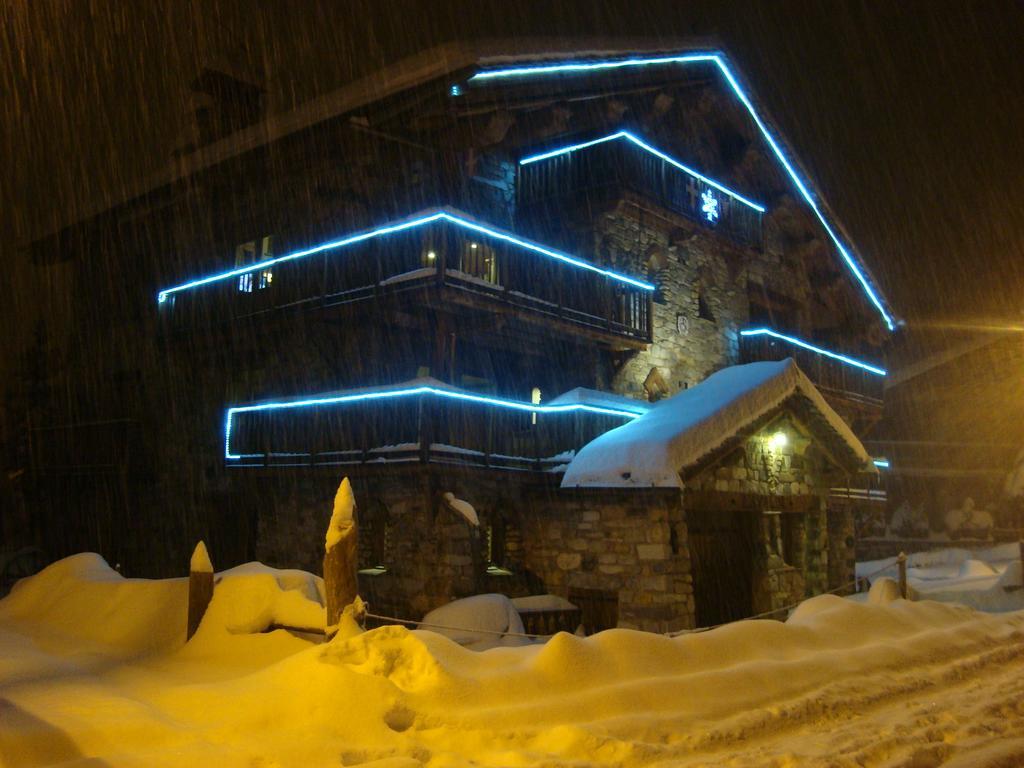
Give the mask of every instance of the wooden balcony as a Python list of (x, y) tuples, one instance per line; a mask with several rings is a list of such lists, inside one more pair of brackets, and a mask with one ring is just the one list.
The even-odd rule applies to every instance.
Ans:
[(159, 305), (170, 330), (196, 330), (282, 311), (301, 312), (328, 309), (400, 296), (412, 303), (428, 303), (449, 309), (464, 305), (493, 312), (507, 310), (523, 321), (567, 327), (634, 346), (649, 343), (652, 334), (651, 293), (641, 282), (582, 265), (582, 260), (546, 254), (544, 248), (489, 228), (461, 226), (457, 217), (449, 217), (289, 260), (283, 260), (266, 268), (171, 291)]
[(748, 336), (740, 335), (740, 357), (742, 363), (780, 360), (791, 357), (837, 411), (847, 420), (857, 433), (861, 434), (881, 418), (883, 405), (884, 377), (866, 370), (764, 335)]
[[(579, 150), (520, 165), (517, 186), (519, 220), (549, 219), (552, 211), (562, 212), (586, 204), (594, 205), (626, 190), (652, 200), (660, 206), (692, 220), (744, 246), (760, 249), (762, 244), (762, 213), (628, 140), (618, 139), (601, 142)], [(716, 216), (710, 218), (704, 208), (704, 194), (713, 195)]]
[[(583, 410), (552, 412), (518, 410), (489, 399), (483, 402), (428, 392), (359, 399), (363, 395), (341, 395), (342, 402), (232, 413), (226, 441), (226, 465), (236, 467), (357, 466), (384, 468), (413, 464), (434, 464), (538, 472), (559, 472), (579, 448), (599, 435), (628, 421), (633, 417)], [(415, 382), (388, 392), (408, 392), (424, 385)]]

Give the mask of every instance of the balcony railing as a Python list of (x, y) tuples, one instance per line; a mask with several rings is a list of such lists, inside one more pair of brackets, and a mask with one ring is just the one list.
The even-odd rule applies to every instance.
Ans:
[(449, 298), (502, 303), (578, 325), (643, 341), (651, 340), (651, 286), (456, 216), (442, 212), (344, 241), (302, 255), (270, 260), (247, 271), (236, 270), (163, 291), (159, 301), (173, 327), (192, 328), (283, 310), (303, 310), (334, 307), (434, 286), (456, 292)]
[(533, 406), (480, 396), (438, 393), (434, 388), (416, 387), (376, 393), (299, 401), (294, 407), (249, 406), (260, 410), (233, 409), (227, 422), (225, 440), (226, 465), (241, 467), (329, 466), (390, 466), (421, 463), (458, 465), (510, 470), (559, 471), (586, 442), (634, 418), (636, 414), (583, 406)]
[(651, 199), (665, 208), (691, 219), (745, 246), (760, 248), (762, 241), (762, 208), (717, 184), (682, 169), (680, 164), (629, 134), (623, 133), (578, 145), (580, 149), (543, 153), (520, 163), (517, 191), (521, 215), (525, 217), (544, 216), (545, 205), (560, 210), (592, 197), (604, 196), (627, 190)]
[(775, 361), (792, 357), (804, 373), (827, 398), (876, 409), (881, 409), (883, 403), (884, 377), (870, 371), (765, 335), (744, 336), (740, 335), (740, 350), (741, 362)]

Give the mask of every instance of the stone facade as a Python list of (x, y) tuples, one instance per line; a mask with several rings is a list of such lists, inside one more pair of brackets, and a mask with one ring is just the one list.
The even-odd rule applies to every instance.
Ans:
[[(618, 626), (660, 632), (691, 628), (703, 623), (696, 607), (701, 574), (694, 572), (690, 526), (692, 516), (734, 513), (751, 534), (747, 547), (732, 552), (749, 567), (749, 598), (737, 609), (742, 616), (775, 611), (853, 580), (852, 515), (841, 510), (827, 513), (825, 500), (835, 469), (800, 423), (782, 410), (747, 437), (725, 448), (719, 459), (685, 477), (686, 489), (559, 489), (556, 476), (513, 483), (507, 474), (482, 470), (454, 472), (435, 467), (404, 472), (385, 468), (353, 477), (360, 527), (360, 587), (375, 612), (412, 620), (453, 599), (483, 592), (500, 592), (512, 596), (549, 593), (568, 598), (582, 590), (598, 592), (615, 607)], [(319, 571), (323, 538), (337, 477), (325, 475), (287, 483), (271, 476), (252, 483), (269, 512), (258, 516), (259, 559), (275, 565)], [(480, 524), (476, 525), (444, 502), (447, 492), (473, 505)], [(716, 546), (731, 545), (727, 534)]]
[[(697, 490), (747, 493), (765, 497), (780, 496), (803, 496), (813, 493), (819, 489), (829, 471), (828, 461), (822, 453), (814, 448), (813, 441), (804, 428), (793, 419), (783, 414), (759, 430), (717, 465), (687, 480), (687, 485)], [(784, 435), (784, 442), (775, 440), (775, 435)]]
[[(482, 592), (487, 561), (483, 538), (486, 528), (471, 525), (467, 519), (443, 503), (442, 494), (449, 490), (493, 513), (503, 502), (495, 502), (495, 494), (481, 494), (488, 486), (487, 477), (476, 478), (475, 493), (467, 493), (465, 486), (426, 471), (392, 475), (382, 474), (352, 477), (359, 525), (360, 588), (375, 611), (414, 619), (446, 602)], [(322, 475), (283, 487), (274, 477), (262, 478), (267, 512), (259, 515), (257, 558), (272, 565), (320, 572), (324, 537), (338, 476)]]
[(687, 487), (704, 494), (701, 498), (730, 495), (753, 508), (748, 511), (756, 516), (754, 564), (753, 613), (763, 613), (779, 609), (853, 580), (852, 516), (839, 511), (832, 515), (827, 512), (826, 501), (835, 469), (804, 428), (794, 419), (783, 413), (737, 445), (720, 462), (686, 478)]
[[(272, 565), (320, 571), (330, 504), (341, 473), (297, 466), (238, 471), (224, 467), (224, 409), (230, 405), (406, 381), (428, 370), (456, 385), (464, 369), (482, 393), (523, 400), (535, 385), (548, 397), (575, 387), (607, 389), (645, 400), (666, 398), (741, 360), (739, 330), (755, 320), (757, 295), (776, 313), (774, 325), (801, 335), (815, 328), (861, 334), (840, 308), (864, 304), (836, 258), (825, 247), (816, 223), (762, 149), (741, 105), (704, 82), (631, 90), (632, 85), (569, 100), (546, 91), (469, 106), (432, 82), (413, 92), (275, 139), (272, 151), (243, 152), (81, 228), (53, 304), (74, 308), (56, 316), (45, 358), (60, 374), (47, 384), (45, 424), (87, 424), (117, 416), (138, 432), (115, 483), (99, 476), (88, 494), (79, 487), (51, 494), (56, 482), (40, 473), (32, 507), (38, 524), (67, 534), (66, 550), (96, 549), (134, 575), (176, 575), (199, 537), (207, 540), (218, 566), (255, 558)], [(620, 625), (659, 631), (693, 626), (697, 619), (690, 514), (679, 491), (558, 491), (556, 475), (380, 466), (353, 476), (361, 525), (362, 588), (379, 611), (412, 618), (456, 597), (488, 590), (516, 594), (596, 589), (614, 596)], [(440, 305), (411, 292), (402, 303), (373, 302), (374, 313), (319, 307), (178, 332), (147, 291), (125, 290), (126, 285), (170, 286), (221, 269), (243, 244), (272, 234), (275, 254), (306, 248), (437, 205), (453, 205), (486, 222), (656, 284), (651, 344), (642, 351), (601, 331), (552, 322), (545, 311), (512, 310)], [(829, 485), (823, 458), (799, 441), (767, 457), (763, 437), (686, 481), (687, 489), (713, 494), (814, 500), (803, 512), (764, 517), (764, 503), (744, 512), (758, 517), (754, 606), (778, 607), (844, 577), (850, 566), (849, 521), (819, 503)], [(657, 173), (611, 189), (602, 171), (526, 206), (520, 157), (550, 142), (604, 135), (630, 124), (654, 144), (765, 203), (767, 210), (753, 236), (731, 240), (723, 227), (667, 209), (672, 198), (646, 185)], [(477, 527), (442, 502), (445, 491), (472, 503), (481, 518)], [(288, 291), (305, 277), (281, 267), (271, 291)], [(53, 241), (36, 245), (41, 266), (68, 247)], [(602, 318), (612, 297), (603, 293), (590, 308)], [(407, 240), (392, 251), (381, 241), (383, 255), (410, 253)], [(315, 274), (326, 274), (326, 257), (308, 262)], [(82, 525), (66, 523), (69, 497)]]
[[(455, 475), (435, 471), (394, 476), (353, 477), (360, 529), (360, 587), (374, 612), (414, 619), (451, 600), (483, 592), (500, 592), (512, 596), (547, 593), (568, 597), (575, 588), (607, 592), (617, 604), (619, 626), (654, 631), (667, 631), (694, 626), (694, 602), (685, 521), (677, 489), (601, 491), (560, 490), (548, 484), (517, 486), (485, 473)], [(258, 557), (269, 564), (319, 572), (335, 477), (325, 477), (281, 485), (276, 478), (266, 478), (260, 491), (269, 512), (259, 516)], [(445, 491), (473, 504), (481, 524), (476, 527), (442, 501)], [(494, 541), (500, 526), (501, 544)]]
[(838, 505), (830, 504), (827, 513), (828, 563), (828, 584), (830, 589), (848, 586), (838, 594), (852, 594), (857, 556), (856, 550), (857, 540), (855, 528), (855, 515), (852, 509)]
[(617, 598), (619, 627), (661, 632), (694, 627), (695, 612), (686, 527), (679, 491), (672, 489), (632, 490), (595, 489), (562, 491), (531, 508), (523, 518), (525, 566), (542, 578), (547, 591), (566, 596), (575, 588), (609, 591)]
[(667, 397), (696, 384), (715, 371), (738, 361), (738, 331), (747, 321), (746, 273), (743, 255), (734, 246), (683, 217), (652, 208), (650, 202), (629, 195), (594, 223), (594, 252), (603, 263), (644, 275), (657, 287), (653, 311), (653, 344), (633, 357), (614, 373), (611, 385), (616, 392), (643, 399)]

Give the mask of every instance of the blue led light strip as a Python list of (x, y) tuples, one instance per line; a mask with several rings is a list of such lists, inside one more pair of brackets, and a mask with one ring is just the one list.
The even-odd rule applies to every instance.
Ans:
[(472, 76), (469, 80), (483, 80), (508, 77), (527, 76), (560, 72), (578, 72), (613, 69), (662, 64), (682, 64), (717, 61), (720, 55), (712, 53), (700, 54), (675, 55), (652, 58), (635, 58), (605, 61), (583, 62), (564, 62), (547, 65), (533, 65), (482, 71)]
[(881, 458), (883, 459), (873, 459), (874, 466), (881, 468), (887, 469), (890, 467), (890, 463), (887, 459)]
[(440, 221), (456, 225), (492, 238), (504, 241), (522, 248), (648, 291), (654, 291), (653, 285), (615, 272), (490, 227), (484, 226), (442, 210), (385, 226), (282, 256), (199, 279), (163, 290), (158, 293), (158, 302), (163, 303), (172, 294), (264, 269), (285, 262), (296, 260), (325, 251), (341, 248), (368, 240), (415, 228)]
[(766, 328), (740, 330), (740, 336), (752, 336), (765, 335), (803, 348), (808, 350), (840, 361), (853, 366), (863, 369), (880, 376), (885, 376), (887, 372), (883, 369), (838, 353), (833, 352), (810, 344), (794, 337), (785, 335)]
[(881, 315), (889, 330), (893, 330), (895, 326), (882, 301), (870, 284), (863, 272), (827, 220), (807, 187), (764, 122), (720, 53), (705, 53), (699, 54), (625, 59), (619, 60), (584, 62), (570, 62), (505, 68), (479, 72), (471, 77), (470, 81), (495, 79), (572, 72), (581, 72), (669, 64), (686, 64), (712, 61), (719, 69), (734, 92), (751, 116), (761, 133), (805, 200), (811, 208), (869, 299)]
[(368, 400), (378, 400), (421, 395), (431, 395), (496, 407), (501, 407), (530, 413), (555, 414), (579, 411), (632, 418), (640, 417), (641, 413), (583, 404), (545, 405), (506, 400), (425, 386), (409, 388), (285, 401), (273, 402), (228, 408), (225, 421), (225, 458), (230, 460), (255, 457), (262, 454), (232, 454), (230, 448), (231, 432), (235, 414), (321, 406), (328, 406)]
[(525, 158), (519, 161), (521, 166), (548, 159), (608, 142), (620, 139), (624, 139), (670, 164), (680, 170), (759, 212), (764, 213), (766, 209), (761, 205), (754, 202), (731, 190), (721, 184), (676, 160), (663, 152), (648, 144), (633, 134), (627, 131), (619, 132), (591, 141), (576, 144)]

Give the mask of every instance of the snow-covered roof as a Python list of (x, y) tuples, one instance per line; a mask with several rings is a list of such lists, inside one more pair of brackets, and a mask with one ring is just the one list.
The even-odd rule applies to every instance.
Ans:
[(562, 405), (581, 404), (604, 408), (620, 409), (642, 414), (650, 410), (652, 404), (614, 393), (580, 387), (576, 387), (558, 396), (545, 403), (547, 405)]
[(871, 470), (871, 457), (849, 427), (832, 408), (791, 358), (781, 361), (759, 362), (726, 368), (714, 374), (696, 386), (657, 404), (637, 419), (600, 436), (582, 448), (570, 463), (562, 481), (562, 487), (683, 487), (680, 471), (695, 464), (756, 421), (795, 397), (803, 399), (845, 449), (843, 453), (852, 468)]

